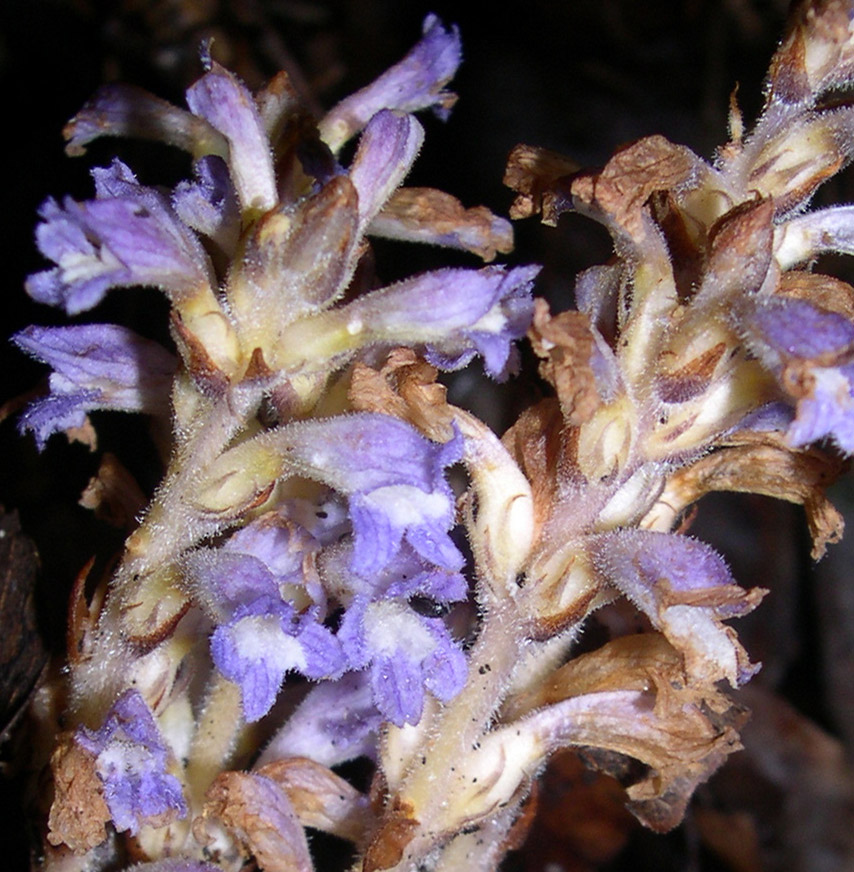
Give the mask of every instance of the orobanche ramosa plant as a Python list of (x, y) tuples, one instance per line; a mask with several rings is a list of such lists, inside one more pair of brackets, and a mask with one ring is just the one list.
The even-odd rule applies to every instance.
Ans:
[[(421, 40), (403, 60), (319, 119), (312, 116), (283, 72), (256, 95), (202, 51), (203, 76), (187, 90), (185, 110), (131, 86), (106, 86), (67, 125), (68, 152), (80, 155), (96, 137), (123, 136), (165, 141), (191, 154), (194, 176), (169, 189), (144, 185), (122, 161), (93, 170), (94, 199), (45, 202), (36, 238), (51, 267), (28, 279), (29, 296), (77, 316), (123, 286), (152, 286), (171, 303), (171, 348), (112, 323), (27, 328), (13, 338), (18, 347), (51, 367), (50, 388), (20, 419), (41, 446), (54, 432), (91, 430), (90, 410), (123, 410), (147, 415), (165, 459), (163, 478), (106, 578), (78, 578), (69, 613), (67, 664), (38, 690), (31, 708), (45, 747), (43, 868), (52, 872), (312, 870), (308, 828), (351, 842), (353, 870), (493, 870), (514, 842), (532, 783), (554, 750), (576, 745), (608, 772), (630, 757), (641, 764), (626, 793), (631, 812), (656, 831), (677, 825), (694, 790), (738, 748), (743, 712), (726, 694), (757, 672), (728, 621), (755, 609), (766, 591), (739, 587), (715, 550), (683, 532), (688, 508), (708, 491), (729, 490), (769, 495), (805, 505), (816, 557), (841, 533), (841, 520), (823, 493), (854, 448), (854, 289), (811, 268), (820, 253), (854, 251), (854, 206), (806, 211), (815, 189), (845, 165), (854, 149), (854, 5), (830, 0), (800, 5), (770, 69), (764, 109), (750, 132), (732, 101), (729, 140), (710, 163), (657, 135), (623, 146), (601, 170), (578, 170), (569, 160), (528, 145), (513, 150), (505, 180), (518, 194), (511, 217), (579, 211), (607, 227), (615, 256), (577, 276), (575, 310), (554, 314), (533, 294), (537, 266), (444, 268), (381, 287), (370, 257), (372, 236), (464, 249), (488, 262), (513, 247), (509, 222), (437, 190), (404, 186), (424, 137), (416, 112), (448, 113), (456, 96), (445, 89), (461, 60), (458, 32), (429, 16)], [(448, 398), (437, 373), (464, 368), (475, 356), (495, 380), (512, 376), (525, 336), (539, 360), (547, 397), (525, 410), (502, 437)], [(586, 617), (620, 599), (638, 613), (598, 649), (576, 656), (574, 647)], [(101, 474), (100, 501), (127, 501), (129, 485), (114, 463)], [(371, 770), (365, 793), (342, 776), (341, 764), (358, 759)]]

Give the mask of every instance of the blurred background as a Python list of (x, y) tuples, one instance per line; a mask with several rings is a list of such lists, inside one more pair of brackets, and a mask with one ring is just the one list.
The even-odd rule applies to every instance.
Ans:
[[(481, 3), (362, 0), (5, 0), (0, 8), (0, 69), (8, 175), (2, 180), (4, 329), (7, 335), (31, 323), (62, 323), (56, 312), (29, 302), (22, 289), (24, 277), (43, 266), (32, 239), (37, 209), (47, 195), (90, 195), (89, 169), (120, 153), (147, 183), (172, 183), (188, 174), (189, 160), (168, 148), (109, 140), (93, 144), (86, 158), (66, 159), (60, 129), (101, 83), (123, 79), (181, 104), (184, 90), (200, 73), (198, 44), (213, 37), (213, 54), (254, 89), (284, 68), (317, 112), (373, 79), (415, 44), (426, 12), (461, 28), (465, 61), (452, 87), (461, 97), (447, 124), (426, 116), (427, 141), (409, 183), (443, 188), (470, 206), (483, 204), (505, 215), (513, 196), (500, 183), (507, 154), (519, 141), (552, 148), (586, 165), (603, 164), (617, 145), (657, 132), (708, 157), (725, 141), (728, 98), (734, 87), (747, 122), (761, 109), (763, 75), (785, 24), (785, 0), (527, 0), (514, 10), (485, 14)], [(722, 550), (742, 584), (770, 587), (769, 598), (737, 628), (753, 658), (765, 666), (742, 700), (755, 713), (744, 734), (746, 749), (698, 792), (684, 825), (666, 838), (642, 831), (623, 810), (620, 785), (588, 772), (575, 754), (557, 756), (541, 782), (529, 840), (507, 859), (506, 868), (531, 872), (717, 872), (845, 872), (854, 868), (854, 789), (848, 761), (854, 737), (854, 536), (812, 566), (802, 510), (761, 498), (716, 496), (701, 503), (692, 531)], [(11, 415), (46, 373), (5, 343), (0, 346), (0, 459), (0, 604), (3, 624), (0, 643), (0, 761), (5, 775), (0, 812), (20, 835), (3, 856), (4, 869), (26, 869), (29, 858), (20, 791), (23, 753), (13, 727), (50, 652), (62, 653), (67, 594), (74, 576), (95, 552), (106, 561), (121, 545), (122, 533), (76, 504), (105, 451), (119, 455), (147, 494), (157, 485), (157, 458), (131, 417), (97, 414), (98, 451), (55, 437), (39, 456), (31, 438), (19, 439)], [(545, 265), (537, 290), (557, 310), (570, 307), (575, 273), (610, 256), (608, 235), (589, 220), (568, 214), (555, 229), (530, 220), (517, 224), (517, 251), (506, 260)], [(452, 382), (453, 397), (501, 428), (540, 392), (531, 360), (506, 400), (473, 373)], [(166, 305), (154, 291), (114, 293), (93, 315), (98, 320), (132, 323), (142, 334), (164, 336)], [(376, 244), (377, 270), (385, 281), (444, 264), (476, 264), (472, 257), (401, 243)], [(821, 203), (853, 200), (851, 173), (833, 179), (818, 192)], [(836, 486), (837, 505), (854, 518), (850, 480)], [(851, 268), (839, 258), (820, 267), (851, 280)]]

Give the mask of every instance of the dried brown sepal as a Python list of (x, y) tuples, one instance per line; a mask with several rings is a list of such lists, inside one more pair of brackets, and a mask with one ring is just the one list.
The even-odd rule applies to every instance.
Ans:
[(656, 382), (659, 397), (665, 402), (672, 403), (685, 402), (703, 393), (710, 385), (718, 366), (728, 349), (724, 342), (719, 342), (692, 359), (678, 370), (670, 372), (664, 370), (657, 375)]
[(284, 130), (293, 117), (305, 111), (297, 89), (286, 71), (281, 70), (262, 88), (255, 95), (255, 102), (267, 133), (272, 144), (277, 145)]
[(125, 529), (129, 531), (136, 527), (140, 516), (147, 502), (147, 499), (133, 476), (115, 455), (107, 451), (103, 456), (96, 475), (90, 479), (79, 500), (79, 505), (94, 511), (96, 517), (116, 527)]
[(680, 302), (684, 303), (690, 300), (700, 285), (702, 275), (706, 262), (708, 241), (706, 227), (681, 207), (672, 191), (661, 191), (652, 193), (649, 201), (652, 216), (664, 234), (672, 266), (673, 277)]
[(771, 432), (755, 432), (746, 431), (734, 434), (716, 450), (670, 476), (656, 508), (652, 509), (651, 516), (656, 516), (663, 505), (674, 518), (708, 492), (721, 491), (753, 493), (776, 498), (804, 506), (813, 543), (811, 555), (816, 561), (824, 555), (827, 545), (840, 540), (845, 521), (826, 496), (825, 490), (846, 468), (847, 464), (838, 457), (813, 449), (794, 451), (786, 445), (782, 435)]
[(209, 354), (204, 344), (185, 324), (179, 312), (174, 307), (170, 314), (172, 334), (179, 352), (195, 385), (204, 396), (212, 398), (220, 397), (228, 387), (230, 380)]
[(60, 737), (51, 759), (55, 793), (49, 816), (47, 841), (55, 847), (65, 843), (74, 853), (85, 853), (103, 842), (107, 838), (106, 825), (112, 818), (103, 796), (103, 785), (96, 772), (94, 756), (74, 742), (73, 734), (67, 733)]
[(253, 773), (225, 772), (217, 777), (206, 792), (206, 801), (201, 818), (194, 823), (194, 830), (204, 837), (205, 823), (212, 818), (220, 822), (251, 854), (264, 872), (314, 872), (304, 831), (284, 791), (271, 779)]
[(772, 252), (774, 229), (772, 222), (775, 210), (772, 199), (754, 199), (738, 205), (717, 220), (709, 232), (708, 262), (703, 283), (712, 283), (716, 296), (735, 291), (742, 293), (758, 291), (765, 280), (772, 263)]
[(851, 43), (851, 4), (846, 0), (801, 0), (789, 14), (788, 34), (770, 63), (768, 101), (779, 100), (788, 103), (809, 103), (822, 93), (854, 72), (854, 54)]
[(384, 237), (408, 241), (436, 242), (461, 248), (478, 256), (486, 262), (492, 261), (498, 253), (507, 254), (513, 250), (512, 230), (506, 222), (497, 218), (490, 210), (481, 206), (466, 209), (458, 199), (442, 191), (429, 188), (405, 187), (397, 190), (371, 223), (371, 232)]
[[(722, 764), (728, 754), (741, 748), (737, 731), (746, 719), (745, 713), (712, 685), (690, 685), (679, 652), (657, 633), (618, 638), (594, 652), (578, 657), (556, 671), (541, 685), (509, 700), (502, 714), (503, 721), (527, 712), (534, 712), (530, 720), (551, 720), (552, 740), (559, 746), (568, 744), (600, 749), (634, 758), (648, 767), (640, 779), (628, 786), (629, 808), (645, 825), (659, 832), (668, 830), (680, 823), (692, 792)], [(593, 756), (607, 773), (614, 758), (607, 754)]]
[(825, 114), (806, 120), (798, 120), (769, 138), (755, 156), (747, 175), (747, 187), (774, 201), (775, 216), (784, 215), (803, 205), (821, 184), (839, 171), (847, 160), (850, 119), (850, 110), (841, 110), (837, 113)]
[(302, 825), (333, 834), (357, 844), (368, 832), (372, 815), (367, 798), (339, 776), (326, 767), (310, 759), (301, 756), (279, 760), (258, 769), (258, 773), (275, 781), (286, 793), (297, 817)]
[(78, 427), (69, 427), (64, 431), (69, 443), (78, 443), (86, 447), (91, 452), (96, 451), (98, 443), (97, 434), (88, 416), (85, 416), (84, 423)]
[(578, 208), (586, 207), (595, 217), (604, 218), (607, 225), (613, 230), (620, 230), (636, 241), (644, 236), (643, 214), (646, 204), (655, 192), (672, 190), (686, 182), (704, 165), (688, 148), (675, 145), (662, 136), (656, 135), (638, 140), (620, 149), (600, 172), (580, 175), (572, 181), (571, 192)]
[(178, 623), (190, 608), (191, 602), (181, 586), (181, 576), (175, 565), (166, 565), (136, 581), (124, 592), (121, 613), (121, 625), (128, 641), (142, 651), (149, 650), (172, 634)]
[(513, 148), (509, 155), (503, 183), (518, 194), (509, 212), (511, 219), (519, 219), (542, 213), (544, 224), (555, 226), (560, 213), (570, 207), (569, 194), (569, 185), (572, 175), (580, 169), (580, 165), (559, 153), (543, 148), (521, 144)]
[(107, 578), (105, 575), (89, 602), (86, 590), (88, 579), (96, 559), (92, 557), (77, 574), (69, 597), (68, 622), (66, 633), (67, 656), (72, 665), (85, 658), (90, 652), (89, 640), (96, 625), (107, 590)]
[(403, 858), (405, 850), (420, 829), (420, 822), (411, 816), (411, 809), (404, 807), (392, 809), (386, 816), (380, 828), (374, 836), (364, 855), (363, 872), (376, 872), (396, 866)]
[(539, 370), (542, 377), (554, 386), (556, 391), (565, 423), (570, 426), (577, 426), (589, 420), (601, 404), (591, 363), (595, 343), (587, 315), (577, 311), (566, 311), (551, 317), (546, 300), (536, 298), (535, 303), (533, 322), (528, 334), (534, 351), (541, 360)]
[(264, 357), (263, 350), (259, 347), (255, 347), (253, 351), (243, 377), (243, 381), (260, 380), (268, 378), (273, 372), (267, 364)]
[(559, 402), (554, 398), (548, 398), (525, 410), (502, 438), (502, 442), (530, 483), (533, 495), (535, 530), (540, 530), (545, 522), (552, 515), (557, 492), (557, 478), (555, 471), (565, 466), (563, 459), (567, 453), (567, 441), (571, 435), (566, 430)]
[(446, 442), (453, 438), (454, 432), (452, 426), (453, 412), (446, 402), (446, 388), (435, 381), (439, 371), (406, 347), (392, 350), (379, 372), (361, 363), (356, 363), (353, 369), (348, 398), (356, 411), (378, 412), (396, 417), (408, 422), (430, 439), (439, 442)]

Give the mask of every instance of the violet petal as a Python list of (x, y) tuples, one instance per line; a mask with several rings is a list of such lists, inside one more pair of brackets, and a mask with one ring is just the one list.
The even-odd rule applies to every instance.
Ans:
[(267, 211), (277, 203), (277, 196), (272, 156), (263, 123), (252, 95), (236, 77), (216, 62), (211, 62), (209, 71), (187, 90), (187, 103), (193, 113), (204, 118), (227, 139), (229, 147), (227, 162), (243, 210)]
[(412, 112), (431, 107), (440, 118), (446, 118), (457, 96), (442, 89), (455, 74), (461, 60), (461, 42), (456, 26), (447, 31), (436, 16), (428, 15), (423, 24), (423, 37), (403, 59), (384, 73), (369, 86), (346, 98), (330, 111), (320, 124), (321, 136), (334, 151), (365, 126), (376, 113), (384, 109)]
[(148, 823), (157, 825), (169, 820), (186, 816), (187, 808), (178, 779), (166, 771), (169, 758), (169, 752), (150, 710), (138, 691), (128, 690), (115, 702), (100, 729), (93, 731), (82, 727), (76, 734), (77, 743), (96, 756), (96, 771), (104, 786), (104, 797), (117, 830), (136, 834), (140, 827)]

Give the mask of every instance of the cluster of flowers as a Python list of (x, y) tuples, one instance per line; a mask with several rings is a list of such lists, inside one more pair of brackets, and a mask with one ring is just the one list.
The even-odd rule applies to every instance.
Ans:
[[(730, 140), (712, 165), (658, 136), (631, 143), (598, 172), (579, 172), (557, 155), (522, 145), (511, 155), (506, 182), (519, 193), (512, 217), (577, 209), (603, 223), (614, 237), (615, 260), (582, 273), (576, 284), (577, 310), (554, 315), (531, 295), (537, 267), (444, 269), (378, 288), (367, 255), (371, 235), (457, 247), (489, 260), (512, 247), (511, 225), (482, 208), (467, 209), (445, 192), (400, 187), (423, 141), (416, 110), (446, 115), (456, 97), (444, 89), (461, 60), (458, 34), (430, 16), (422, 39), (399, 64), (316, 122), (282, 73), (255, 96), (209, 57), (182, 110), (138, 89), (118, 85), (101, 90), (66, 128), (72, 154), (104, 135), (148, 137), (190, 153), (195, 177), (168, 190), (143, 185), (123, 162), (94, 171), (95, 199), (44, 204), (38, 247), (55, 266), (30, 278), (29, 295), (73, 315), (94, 308), (112, 288), (156, 286), (170, 299), (173, 351), (115, 324), (31, 327), (13, 338), (22, 349), (52, 367), (49, 390), (21, 418), (41, 447), (52, 433), (83, 427), (91, 410), (144, 411), (170, 434), (165, 475), (114, 572), (87, 598), (85, 577), (75, 587), (67, 675), (41, 688), (35, 711), (60, 713), (66, 730), (42, 724), (56, 739), (44, 869), (97, 870), (135, 861), (150, 872), (240, 869), (249, 857), (266, 870), (311, 869), (305, 826), (353, 841), (363, 869), (494, 869), (532, 781), (549, 754), (563, 745), (590, 746), (640, 759), (647, 773), (627, 789), (631, 809), (648, 825), (664, 830), (678, 823), (693, 790), (738, 746), (739, 714), (719, 684), (742, 685), (756, 670), (725, 620), (753, 610), (765, 591), (741, 589), (713, 549), (674, 530), (688, 506), (709, 490), (752, 490), (805, 504), (818, 556), (842, 528), (823, 491), (837, 465), (832, 454), (810, 446), (823, 439), (854, 453), (854, 290), (802, 267), (824, 250), (853, 251), (854, 213), (849, 206), (804, 213), (806, 201), (851, 156), (854, 108), (830, 97), (854, 78), (852, 4), (827, 0), (804, 6), (772, 64), (766, 108), (749, 137), (733, 107)], [(554, 394), (525, 411), (501, 440), (469, 413), (448, 404), (436, 375), (481, 358), (487, 374), (503, 381), (517, 365), (514, 343), (527, 333)], [(576, 632), (588, 615), (621, 597), (638, 609), (645, 632), (616, 636), (597, 652), (571, 657)], [(357, 791), (331, 768), (361, 756), (376, 766), (370, 797)], [(460, 462), (468, 475), (467, 489), (455, 497), (445, 472)], [(358, 134), (353, 160), (343, 166), (340, 149)], [(123, 498), (104, 477), (103, 500)]]

